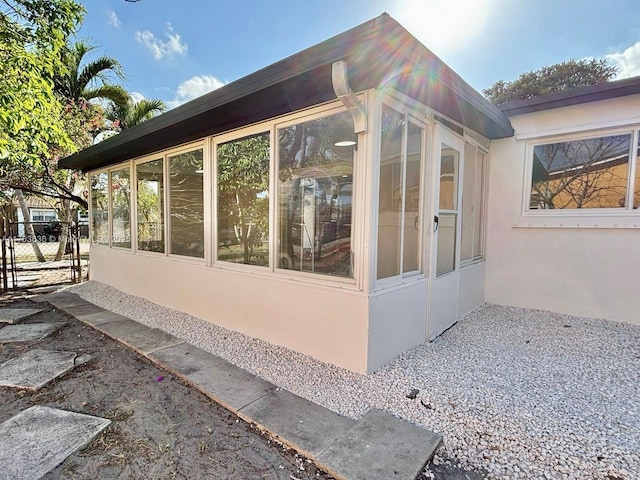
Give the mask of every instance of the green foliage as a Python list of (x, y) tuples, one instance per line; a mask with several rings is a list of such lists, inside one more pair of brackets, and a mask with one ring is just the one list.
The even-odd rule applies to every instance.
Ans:
[(73, 145), (65, 131), (61, 113), (61, 106), (54, 93), (52, 78), (57, 71), (65, 71), (66, 67), (61, 60), (60, 52), (65, 43), (65, 39), (72, 33), (82, 18), (83, 8), (72, 0), (2, 0), (3, 10), (0, 14), (0, 74), (2, 78), (0, 85), (0, 176), (4, 176), (15, 169), (27, 169), (42, 157), (48, 157), (51, 146), (72, 149)]
[(114, 129), (120, 131), (133, 127), (143, 122), (152, 118), (155, 114), (160, 113), (166, 110), (165, 103), (158, 99), (143, 99), (135, 103), (127, 94), (127, 101), (123, 103), (114, 103), (107, 111), (107, 117), (113, 124)]
[[(260, 260), (252, 260), (253, 249), (261, 246), (264, 238), (268, 235), (268, 219), (269, 203), (266, 193), (269, 189), (269, 169), (270, 165), (269, 142), (269, 133), (247, 137), (220, 145), (217, 150), (219, 231), (232, 230), (236, 241), (243, 246), (243, 264), (253, 264)], [(233, 238), (220, 239), (226, 241), (233, 241)]]
[(490, 87), (483, 90), (483, 94), (494, 104), (502, 104), (514, 100), (530, 98), (542, 95), (571, 90), (576, 88), (594, 85), (611, 80), (618, 73), (618, 68), (610, 63), (605, 59), (596, 59), (576, 61), (572, 60), (544, 67), (540, 70), (523, 73), (515, 80), (510, 82), (500, 81), (496, 82)]

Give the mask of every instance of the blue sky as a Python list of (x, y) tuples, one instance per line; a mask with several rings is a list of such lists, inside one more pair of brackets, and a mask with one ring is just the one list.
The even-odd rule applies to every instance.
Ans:
[(620, 77), (640, 75), (640, 4), (635, 0), (426, 0), (143, 0), (133, 3), (122, 0), (81, 0), (87, 12), (78, 38), (97, 44), (96, 55), (104, 54), (118, 58), (128, 76), (124, 86), (138, 96), (162, 99), (172, 107), (246, 75), (386, 12), (393, 17), (479, 91), (498, 80), (513, 80), (521, 73), (573, 58), (606, 57), (621, 67)]

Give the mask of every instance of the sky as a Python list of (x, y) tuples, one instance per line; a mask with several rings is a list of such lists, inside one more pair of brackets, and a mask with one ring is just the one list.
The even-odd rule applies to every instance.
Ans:
[(97, 46), (90, 60), (106, 54), (119, 60), (126, 74), (124, 85), (136, 98), (160, 98), (171, 108), (242, 77), (387, 12), (475, 88), (480, 91), (499, 80), (512, 81), (521, 73), (571, 59), (606, 58), (619, 67), (619, 78), (640, 75), (640, 2), (634, 0), (276, 0), (80, 0), (86, 10), (85, 19), (76, 37)]

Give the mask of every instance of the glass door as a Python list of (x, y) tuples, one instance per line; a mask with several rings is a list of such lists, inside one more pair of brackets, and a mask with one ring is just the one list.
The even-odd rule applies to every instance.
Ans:
[(464, 148), (464, 141), (442, 127), (438, 127), (435, 174), (436, 184), (434, 189), (436, 197), (432, 241), (434, 256), (432, 260), (432, 277), (427, 338), (434, 338), (456, 322), (459, 290), (459, 271), (461, 216), (460, 208), (461, 202), (461, 186)]

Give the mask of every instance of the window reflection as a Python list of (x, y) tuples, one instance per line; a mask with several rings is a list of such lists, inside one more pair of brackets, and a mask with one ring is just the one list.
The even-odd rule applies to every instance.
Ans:
[(137, 249), (145, 251), (164, 252), (164, 188), (163, 159), (158, 159), (152, 161), (141, 163), (136, 166), (137, 190), (137, 210), (138, 240)]
[(131, 196), (130, 177), (130, 173), (129, 166), (120, 170), (115, 170), (110, 172), (111, 180), (111, 196), (112, 220), (111, 231), (112, 241), (111, 245), (114, 247), (131, 248), (131, 229), (130, 220), (131, 216), (130, 207)]
[(109, 245), (109, 241), (108, 226), (109, 222), (108, 203), (108, 177), (107, 173), (99, 173), (91, 176), (91, 220), (92, 242), (96, 244)]
[(278, 187), (279, 225), (278, 267), (352, 278), (351, 253), (353, 165), (356, 140), (351, 115), (347, 112), (284, 128), (279, 130), (279, 182)]
[(618, 208), (626, 206), (626, 199), (631, 135), (614, 135), (609, 136), (539, 145), (534, 147), (532, 167), (532, 179), (530, 201), (530, 209)]
[(203, 149), (199, 149), (169, 157), (170, 190), (169, 195), (170, 231), (170, 253), (179, 255), (202, 258), (204, 257), (204, 205), (203, 196), (204, 192), (203, 175)]
[(268, 266), (269, 262), (269, 200), (268, 196), (270, 159), (269, 150), (269, 142), (270, 136), (268, 132), (217, 145), (218, 232), (218, 260), (255, 265)]

